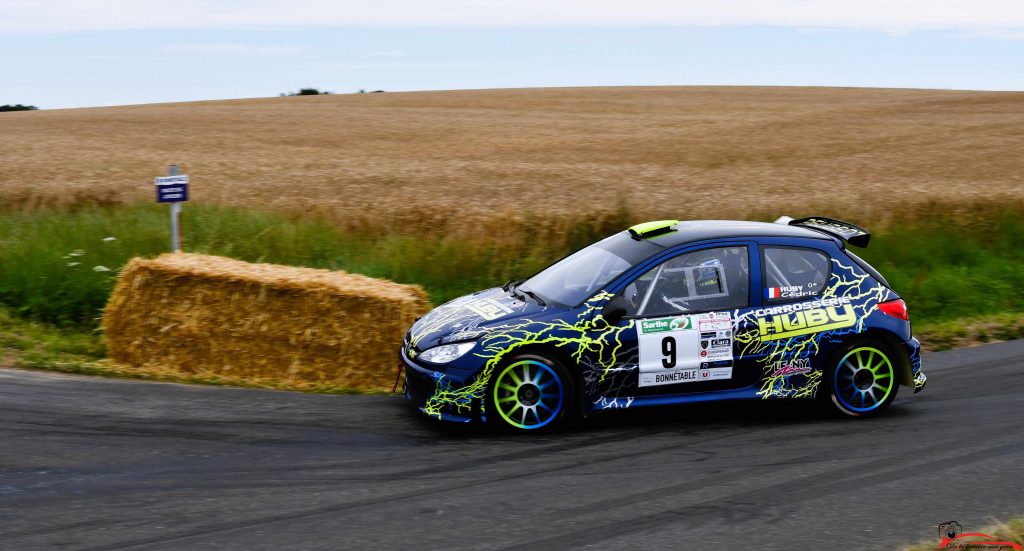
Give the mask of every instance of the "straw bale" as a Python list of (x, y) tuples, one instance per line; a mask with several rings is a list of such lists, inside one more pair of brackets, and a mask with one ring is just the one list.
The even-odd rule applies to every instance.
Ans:
[(422, 288), (345, 272), (249, 263), (221, 257), (179, 253), (151, 259), (132, 259), (123, 269), (105, 312), (104, 327), (112, 360), (141, 371), (207, 376), (297, 387), (324, 386), (377, 390), (390, 389), (397, 370), (396, 351), (407, 328), (430, 307)]

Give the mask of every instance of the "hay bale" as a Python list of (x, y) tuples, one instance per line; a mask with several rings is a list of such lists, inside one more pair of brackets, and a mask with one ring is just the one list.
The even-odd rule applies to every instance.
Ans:
[(397, 370), (396, 351), (409, 325), (430, 308), (425, 294), (421, 288), (344, 272), (249, 263), (221, 257), (178, 253), (151, 259), (132, 259), (122, 271), (105, 311), (103, 323), (112, 360), (144, 372), (201, 376), (293, 387), (341, 387), (374, 390), (391, 389)]

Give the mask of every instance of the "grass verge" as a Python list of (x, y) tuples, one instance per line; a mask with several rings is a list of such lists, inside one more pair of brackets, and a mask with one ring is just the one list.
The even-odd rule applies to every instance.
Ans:
[(965, 317), (951, 320), (917, 323), (913, 325), (914, 334), (928, 351), (939, 351), (987, 343), (1004, 341), (1024, 338), (1024, 312), (1010, 312), (983, 316)]
[[(1024, 517), (1018, 517), (1005, 522), (999, 522), (981, 529), (965, 528), (964, 532), (982, 533), (991, 536), (999, 541), (1011, 542), (1024, 547)], [(902, 551), (933, 551), (939, 548), (938, 540), (932, 540), (902, 548)], [(959, 546), (950, 546), (946, 549), (997, 549), (997, 547), (976, 545), (971, 547), (966, 540)], [(974, 537), (973, 541), (980, 541)]]
[(105, 358), (105, 348), (98, 332), (54, 327), (49, 324), (25, 320), (13, 315), (8, 308), (0, 307), (0, 367), (53, 371), (75, 374), (125, 378), (169, 382), (234, 386), (238, 387), (301, 391), (331, 394), (382, 394), (386, 393), (323, 385), (302, 383), (288, 384), (277, 382), (225, 377), (214, 374), (187, 376), (172, 372), (155, 372), (149, 369), (144, 373), (117, 364)]
[(7, 364), (13, 360), (24, 362), (72, 360), (86, 362), (102, 359), (105, 355), (105, 346), (98, 332), (58, 328), (46, 323), (25, 320), (13, 315), (9, 309), (0, 307), (0, 356)]

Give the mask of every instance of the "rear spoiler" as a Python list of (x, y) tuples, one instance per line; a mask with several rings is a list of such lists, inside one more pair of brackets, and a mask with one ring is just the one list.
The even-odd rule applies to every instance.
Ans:
[(787, 216), (783, 216), (776, 220), (775, 223), (794, 226), (804, 227), (822, 232), (840, 239), (852, 245), (863, 248), (867, 247), (871, 236), (867, 230), (850, 223), (825, 217), (812, 217), (797, 219), (793, 219)]

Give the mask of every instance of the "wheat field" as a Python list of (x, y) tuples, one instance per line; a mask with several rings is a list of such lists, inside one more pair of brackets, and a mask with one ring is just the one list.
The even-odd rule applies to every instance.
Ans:
[(1024, 195), (1024, 93), (885, 89), (751, 87), (622, 87), (614, 88), (524, 89), (308, 96), (6, 113), (0, 114), (0, 202), (14, 209), (153, 201), (152, 178), (165, 173), (167, 163), (178, 162), (192, 178), (192, 200), (263, 208), (291, 214), (318, 214), (345, 226), (387, 225), (423, 230), (457, 227), (471, 231), (490, 221), (536, 216), (552, 219), (611, 211), (623, 205), (641, 217), (674, 216), (696, 218), (743, 216), (756, 212), (802, 215), (813, 206), (856, 219), (874, 218), (897, 203), (1020, 200)]

